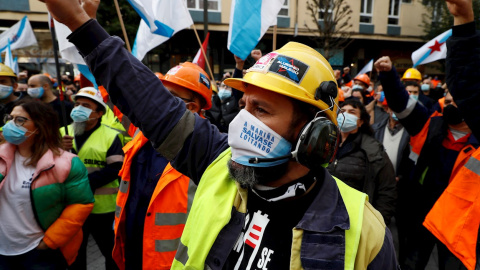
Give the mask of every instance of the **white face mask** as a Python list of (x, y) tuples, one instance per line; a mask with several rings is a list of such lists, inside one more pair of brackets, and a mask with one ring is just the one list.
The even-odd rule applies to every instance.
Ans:
[(13, 87), (11, 86), (4, 85), (0, 84), (0, 99), (4, 99), (11, 95), (13, 91)]
[(231, 148), (232, 156), (232, 160), (242, 165), (257, 167), (269, 167), (281, 164), (286, 162), (290, 159), (287, 158), (275, 161), (256, 163), (258, 164), (249, 163), (249, 158), (274, 158), (284, 156), (290, 154), (292, 146), (289, 142), (258, 119), (247, 111), (243, 109), (237, 115), (229, 125), (228, 142)]

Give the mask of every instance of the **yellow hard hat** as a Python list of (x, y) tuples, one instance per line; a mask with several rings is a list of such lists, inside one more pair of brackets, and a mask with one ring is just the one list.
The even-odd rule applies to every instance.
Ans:
[[(243, 79), (231, 78), (225, 80), (224, 84), (244, 92), (248, 84), (250, 84), (310, 104), (324, 111), (328, 118), (335, 124), (337, 116), (338, 90), (333, 70), (327, 60), (317, 51), (303, 44), (293, 42), (289, 42), (285, 46), (262, 57), (248, 70)], [(328, 106), (327, 102), (331, 104), (331, 99), (335, 100), (334, 104)]]
[(403, 75), (402, 80), (416, 80), (421, 81), (422, 79), (421, 73), (415, 68), (408, 68)]
[(1, 63), (0, 64), (0, 76), (6, 76), (10, 77), (17, 78), (17, 75), (15, 74), (11, 68)]

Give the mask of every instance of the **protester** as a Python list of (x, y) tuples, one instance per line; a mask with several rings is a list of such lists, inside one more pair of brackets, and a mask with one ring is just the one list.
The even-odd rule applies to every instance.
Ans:
[(369, 123), (369, 116), (364, 106), (360, 101), (353, 99), (349, 99), (343, 103), (341, 109), (342, 113), (338, 115), (337, 121), (340, 128), (341, 136), (341, 143), (334, 161), (327, 168), (332, 175), (340, 179), (350, 186), (367, 194), (371, 203), (382, 215), (387, 225), (389, 224), (391, 219), (395, 212), (396, 190), (396, 185), (394, 169), (388, 157), (381, 144), (373, 138), (373, 131)]
[(28, 87), (27, 92), (30, 97), (41, 100), (43, 102), (50, 105), (54, 110), (57, 114), (58, 119), (61, 127), (69, 125), (72, 121), (70, 117), (70, 113), (73, 107), (72, 103), (67, 101), (63, 101), (65, 107), (65, 111), (62, 110), (62, 105), (60, 100), (54, 93), (52, 82), (48, 76), (40, 74), (36, 74), (29, 78), (28, 83)]
[(353, 80), (352, 92), (352, 96), (358, 98), (365, 105), (369, 104), (373, 99), (373, 98), (367, 90), (369, 87), (371, 82), (369, 76), (366, 74), (358, 74)]
[[(187, 110), (185, 104), (172, 96), (149, 70), (123, 48), (123, 43), (118, 39), (110, 36), (82, 10), (78, 1), (46, 0), (47, 6), (54, 17), (74, 31), (69, 39), (78, 47), (96, 78), (104, 84), (114, 102), (142, 131), (164, 157), (172, 160), (172, 166), (200, 183), (181, 240), (172, 268), (198, 268), (233, 269), (238, 264), (240, 269), (245, 269), (250, 260), (263, 268), (280, 269), (307, 267), (313, 263), (320, 262), (341, 267), (361, 269), (396, 269), (395, 255), (390, 234), (378, 212), (367, 202), (365, 195), (332, 178), (320, 165), (328, 162), (334, 154), (336, 139), (336, 108), (334, 104), (337, 88), (331, 67), (319, 53), (303, 44), (289, 43), (275, 53), (265, 55), (256, 63), (258, 71), (251, 68), (243, 79), (227, 79), (226, 85), (246, 92), (241, 101), (242, 110), (230, 125), (229, 137), (205, 120)], [(331, 136), (325, 136), (328, 152), (321, 150), (312, 154), (318, 157), (325, 156), (324, 160), (305, 158), (309, 168), (289, 158), (280, 157), (290, 153), (295, 142), (301, 130), (313, 117), (316, 121), (305, 132), (315, 127), (328, 130)], [(265, 152), (240, 138), (244, 123), (258, 128), (266, 138), (275, 138), (267, 157)], [(277, 53), (287, 58), (301, 71), (295, 79), (279, 68)], [(252, 154), (259, 158), (276, 158), (275, 161), (263, 160), (257, 163), (260, 167), (241, 157)], [(247, 241), (250, 231), (261, 227), (261, 234)], [(315, 118), (319, 111), (329, 119)], [(318, 88), (317, 97), (322, 96), (318, 101), (313, 97)], [(311, 216), (336, 217), (318, 219)], [(324, 146), (326, 142), (317, 144), (313, 139), (312, 144)], [(228, 163), (232, 176), (227, 172)], [(264, 74), (258, 70), (271, 71)], [(361, 223), (356, 217), (363, 217)]]
[[(206, 118), (209, 119), (212, 124), (216, 125), (218, 129), (222, 132), (228, 132), (228, 127), (230, 123), (236, 116), (240, 110), (238, 104), (239, 101), (243, 95), (243, 93), (226, 85), (223, 81), (227, 78), (231, 78), (225, 76), (220, 84), (218, 94), (212, 96), (212, 106), (210, 110), (206, 111)], [(243, 70), (245, 61), (236, 56), (234, 56), (236, 63), (233, 78), (243, 78)], [(255, 50), (251, 52), (253, 56)], [(254, 54), (259, 54), (257, 52)]]
[(469, 127), (462, 118), (454, 101), (448, 92), (445, 98), (445, 107), (442, 115), (437, 112), (432, 113), (408, 94), (403, 85), (400, 81), (389, 57), (381, 57), (374, 65), (380, 73), (379, 77), (385, 90), (386, 97), (389, 102), (389, 106), (395, 113), (412, 138), (411, 143), (412, 148), (410, 156), (416, 164), (413, 172), (412, 183), (416, 185), (410, 198), (418, 206), (411, 210), (410, 221), (416, 227), (414, 234), (407, 239), (409, 254), (405, 262), (401, 262), (403, 269), (424, 269), (430, 257), (431, 252), (436, 244), (439, 254), (438, 258), (440, 267), (444, 267), (455, 258), (442, 243), (436, 240), (421, 224), (436, 201), (448, 185), (455, 163), (463, 157), (463, 151), (467, 149), (476, 149), (479, 144), (471, 132)]
[[(11, 68), (1, 63), (0, 64), (0, 116), (3, 117), (3, 115), (10, 113), (14, 106), (14, 103), (24, 97), (21, 93), (16, 92), (18, 85), (17, 81), (17, 77)], [(3, 118), (0, 121), (0, 127), (5, 124)]]
[(2, 131), (6, 141), (0, 144), (0, 240), (0, 269), (65, 269), (75, 258), (82, 239), (81, 227), (93, 207), (94, 198), (88, 183), (87, 170), (78, 157), (61, 149), (62, 145), (58, 124), (53, 109), (41, 102), (33, 100), (23, 100), (18, 102), (11, 112), (5, 117), (7, 122)]
[(112, 252), (114, 244), (114, 233), (112, 225), (115, 217), (116, 200), (119, 184), (118, 174), (123, 164), (123, 159), (122, 143), (118, 132), (101, 124), (101, 120), (107, 108), (98, 90), (92, 87), (81, 88), (73, 98), (75, 102), (75, 106), (71, 113), (74, 123), (68, 126), (68, 135), (65, 135), (65, 128), (60, 129), (63, 139), (63, 146), (65, 150), (72, 151), (77, 154), (87, 168), (89, 183), (95, 198), (94, 208), (83, 226), (84, 237), (77, 259), (70, 269), (86, 269), (86, 252), (89, 234), (92, 235), (105, 259), (105, 269), (118, 269), (112, 258)]
[(383, 88), (380, 82), (376, 82), (374, 86), (374, 100), (372, 101), (367, 105), (365, 107), (367, 111), (370, 116), (370, 121), (369, 123), (374, 131), (377, 129), (378, 124), (383, 122), (387, 120), (389, 118), (389, 114), (385, 111), (384, 107), (386, 103), (385, 96), (383, 90)]
[[(117, 199), (117, 208), (120, 209), (115, 221), (115, 246), (113, 252), (113, 257), (120, 269), (170, 269), (179, 243), (196, 188), (196, 184), (188, 177), (173, 169), (166, 158), (156, 152), (153, 146), (140, 131), (131, 142), (124, 147), (125, 153), (125, 160), (120, 175), (122, 179), (119, 193)], [(209, 76), (197, 65), (187, 62), (171, 69), (162, 80), (165, 86), (171, 94), (181, 99), (192, 113), (200, 114), (202, 110), (208, 110), (211, 106), (210, 100), (212, 93)]]
[[(480, 269), (479, 253), (480, 249), (478, 234), (480, 222), (480, 201), (477, 196), (480, 192), (479, 177), (480, 150), (464, 149), (461, 160), (457, 160), (448, 186), (425, 219), (424, 226), (456, 256), (463, 264), (461, 268), (456, 264), (449, 265), (450, 269)], [(447, 76), (447, 83), (458, 107), (460, 113), (476, 137), (480, 137), (480, 119), (478, 112), (480, 101), (478, 78), (480, 61), (479, 44), (479, 33), (475, 30), (474, 15), (471, 0), (463, 1), (446, 1), (450, 12), (454, 17), (454, 25), (452, 29), (452, 35), (447, 42), (448, 51), (446, 60)]]
[(381, 143), (382, 143), (395, 171), (395, 178), (397, 182), (397, 197), (395, 215), (395, 223), (398, 233), (399, 251), (398, 255), (399, 261), (405, 261), (407, 250), (407, 239), (414, 231), (410, 219), (411, 209), (417, 207), (410, 198), (416, 186), (411, 184), (411, 173), (415, 163), (409, 158), (410, 154), (410, 137), (408, 133), (402, 125), (393, 111), (386, 104), (385, 108), (390, 117), (377, 124), (374, 137)]
[(20, 92), (24, 95), (27, 95), (27, 91), (28, 87), (27, 79), (22, 79), (18, 81), (18, 84), (17, 89), (15, 89), (16, 92)]

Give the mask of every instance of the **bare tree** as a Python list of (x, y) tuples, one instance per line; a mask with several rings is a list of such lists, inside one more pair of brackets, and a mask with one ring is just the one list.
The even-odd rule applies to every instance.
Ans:
[(350, 23), (352, 10), (346, 0), (307, 0), (307, 13), (311, 18), (317, 29), (311, 29), (306, 23), (305, 25), (307, 29), (315, 34), (313, 38), (319, 48), (323, 49), (324, 56), (327, 60), (334, 55), (337, 51), (342, 50), (348, 46), (353, 41), (351, 38), (350, 40), (352, 24)]

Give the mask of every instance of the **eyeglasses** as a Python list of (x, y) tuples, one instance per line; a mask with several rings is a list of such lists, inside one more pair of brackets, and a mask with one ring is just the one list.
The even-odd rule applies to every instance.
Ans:
[(15, 117), (11, 115), (7, 114), (5, 114), (3, 119), (4, 123), (8, 123), (6, 122), (13, 120), (15, 125), (18, 126), (22, 126), (24, 125), (26, 121), (32, 121), (32, 120), (21, 116), (17, 116)]

